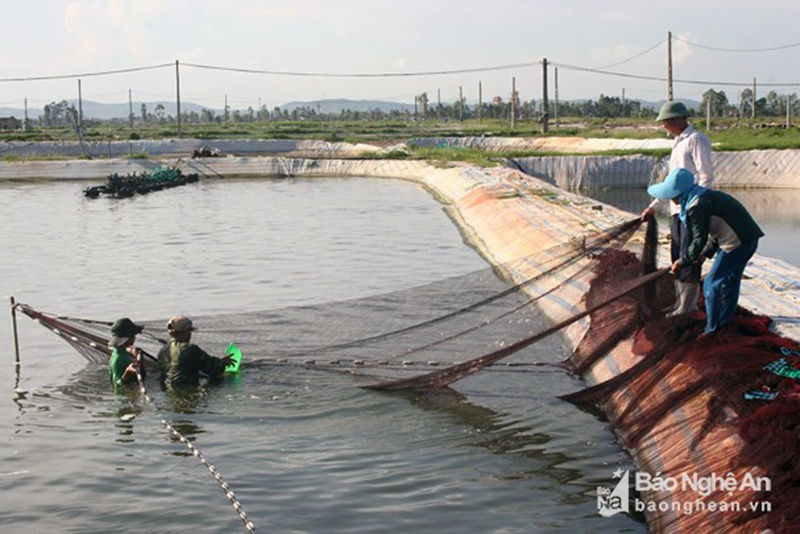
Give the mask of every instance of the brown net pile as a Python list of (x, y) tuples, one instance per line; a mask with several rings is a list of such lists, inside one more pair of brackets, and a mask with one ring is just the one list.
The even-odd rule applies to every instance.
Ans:
[[(603, 318), (591, 326), (601, 338), (616, 329), (626, 332), (625, 337), (632, 340), (631, 348), (638, 361), (614, 378), (563, 398), (575, 403), (590, 404), (604, 410), (624, 447), (633, 452), (643, 470), (679, 480), (684, 474), (724, 478), (731, 475), (741, 483), (749, 475), (769, 478), (770, 489), (737, 488), (736, 492), (714, 491), (706, 495), (681, 490), (649, 497), (668, 503), (693, 503), (700, 498), (702, 506), (712, 506), (722, 502), (737, 508), (726, 512), (723, 524), (751, 531), (798, 532), (800, 528), (800, 413), (800, 351), (797, 344), (770, 331), (771, 319), (739, 309), (733, 321), (712, 338), (700, 337), (705, 323), (704, 311), (677, 318), (639, 316), (636, 302), (618, 302), (618, 310), (602, 309)], [(688, 514), (670, 509), (660, 509), (647, 516), (649, 525), (656, 531), (702, 531), (708, 529), (709, 514), (703, 513)], [(587, 370), (608, 347), (592, 342), (580, 345), (567, 365), (576, 370)], [(589, 299), (607, 288), (600, 276), (590, 292)], [(617, 263), (608, 269), (619, 274), (625, 271)], [(665, 284), (658, 293), (664, 295), (670, 288)], [(750, 506), (767, 502), (767, 506)]]

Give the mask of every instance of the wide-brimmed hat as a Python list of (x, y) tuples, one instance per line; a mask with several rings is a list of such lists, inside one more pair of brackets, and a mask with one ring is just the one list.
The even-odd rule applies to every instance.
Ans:
[(183, 332), (196, 330), (195, 329), (192, 322), (188, 317), (182, 315), (178, 315), (173, 317), (168, 321), (167, 325), (167, 329), (170, 333), (177, 332)]
[(681, 117), (685, 118), (690, 116), (689, 111), (683, 103), (671, 101), (665, 103), (661, 108), (656, 119), (657, 122), (661, 122), (669, 119)]
[(659, 199), (672, 199), (690, 190), (694, 185), (694, 176), (691, 172), (684, 168), (676, 168), (670, 172), (663, 182), (650, 186), (647, 191), (650, 196)]
[(125, 317), (120, 319), (119, 319), (112, 325), (111, 330), (112, 337), (109, 343), (109, 346), (114, 347), (119, 347), (123, 345), (135, 336), (143, 331), (144, 327), (133, 323), (129, 318)]

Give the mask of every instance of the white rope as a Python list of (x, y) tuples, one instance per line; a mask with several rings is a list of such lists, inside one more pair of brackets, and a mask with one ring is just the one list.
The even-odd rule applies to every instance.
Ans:
[(142, 350), (137, 350), (137, 359), (136, 374), (140, 392), (146, 400), (156, 411), (159, 415), (160, 420), (163, 426), (179, 439), (192, 453), (195, 458), (208, 469), (219, 485), (221, 489), (236, 511), (245, 528), (248, 533), (255, 533), (255, 527), (251, 521), (249, 521), (246, 513), (231, 488), (214, 466), (208, 462), (200, 450), (195, 447), (192, 443), (179, 432), (167, 421), (162, 417), (160, 417), (161, 411), (147, 392), (140, 370)]

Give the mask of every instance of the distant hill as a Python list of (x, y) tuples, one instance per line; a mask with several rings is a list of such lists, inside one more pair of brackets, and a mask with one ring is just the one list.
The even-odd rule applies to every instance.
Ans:
[(291, 111), (298, 108), (309, 108), (317, 110), (318, 113), (330, 113), (337, 114), (344, 110), (348, 110), (362, 112), (378, 109), (384, 112), (395, 111), (414, 111), (414, 105), (395, 102), (372, 100), (326, 99), (313, 101), (297, 101), (289, 102), (279, 106), (281, 110)]
[[(82, 104), (83, 112), (83, 116), (88, 119), (97, 119), (106, 120), (114, 118), (119, 118), (124, 119), (128, 118), (130, 107), (128, 103), (112, 103), (108, 104), (83, 100)], [(140, 117), (142, 104), (146, 104), (148, 113), (153, 113), (159, 104), (163, 106), (165, 115), (170, 115), (175, 116), (177, 112), (176, 102), (172, 101), (158, 101), (142, 102), (133, 101), (132, 106), (133, 115)], [(189, 102), (181, 102), (181, 109), (182, 113), (194, 111), (198, 113), (204, 109), (213, 109), (206, 106), (202, 106)], [(77, 100), (69, 100), (70, 105), (78, 106)], [(217, 113), (222, 113), (222, 110), (213, 110)]]
[[(676, 99), (683, 103), (687, 108), (693, 109), (698, 113), (703, 112), (700, 109), (701, 102), (695, 100), (689, 99)], [(656, 102), (646, 101), (640, 100), (642, 108), (650, 108), (658, 111), (665, 102), (666, 104), (666, 99), (655, 101)]]
[[(107, 120), (115, 118), (127, 119), (130, 111), (129, 103), (113, 103), (107, 104), (85, 100), (81, 103), (84, 119), (94, 119)], [(176, 115), (176, 106), (175, 102), (160, 101), (144, 102), (147, 106), (148, 113), (152, 113), (159, 104), (164, 105), (166, 115)], [(0, 117), (14, 116), (19, 119), (23, 119), (26, 111), (22, 108), (0, 107)], [(202, 106), (188, 102), (181, 102), (181, 112), (194, 111), (198, 113), (204, 109), (211, 109), (206, 106)], [(28, 107), (28, 118), (34, 121), (44, 113), (44, 107)], [(141, 107), (143, 102), (133, 101), (133, 112), (137, 117), (141, 115)], [(70, 105), (78, 106), (78, 100), (67, 100)], [(214, 110), (216, 114), (221, 114), (223, 110)]]
[[(413, 105), (395, 102), (371, 100), (323, 99), (315, 101), (297, 101), (289, 102), (279, 106), (281, 110), (291, 111), (302, 107), (316, 109), (322, 113), (339, 113), (346, 109), (363, 112), (378, 109), (385, 112), (396, 110), (413, 112)], [(84, 100), (82, 106), (84, 118), (106, 120), (117, 118), (123, 119), (127, 118), (130, 111), (129, 103), (102, 103)], [(164, 106), (165, 114), (174, 116), (176, 112), (176, 102), (163, 101), (139, 102), (133, 101), (133, 112), (137, 117), (141, 115), (141, 104), (146, 104), (148, 112), (152, 113), (159, 104)], [(204, 109), (211, 109), (218, 115), (223, 114), (223, 110), (208, 107), (189, 102), (181, 102), (181, 112), (187, 112), (194, 111), (199, 113)], [(24, 108), (0, 107), (0, 117), (13, 116), (20, 119), (24, 117)], [(43, 107), (28, 107), (28, 115), (31, 120), (35, 120), (43, 114)], [(78, 100), (68, 100), (70, 105), (78, 106)]]
[[(12, 116), (18, 119), (22, 120), (24, 117), (24, 109), (20, 108), (0, 107), (0, 117), (10, 117)], [(30, 109), (29, 112), (30, 115)]]
[[(337, 114), (344, 110), (363, 112), (379, 109), (384, 112), (397, 111), (414, 111), (414, 105), (397, 102), (373, 100), (322, 99), (313, 101), (294, 101), (278, 106), (281, 110), (290, 111), (299, 108), (307, 108), (316, 109), (319, 113)], [(130, 110), (128, 102), (107, 104), (84, 100), (82, 104), (83, 110), (83, 116), (87, 119), (107, 120), (115, 118), (126, 119)], [(152, 113), (160, 103), (165, 109), (165, 114), (174, 116), (176, 112), (176, 102), (160, 101), (145, 102), (148, 112)], [(181, 112), (200, 112), (204, 109), (212, 109), (217, 116), (223, 114), (223, 110), (208, 107), (189, 102), (181, 102)], [(12, 116), (23, 120), (25, 112), (23, 108), (0, 107), (0, 117)], [(640, 101), (642, 107), (658, 110), (666, 100), (654, 101)], [(35, 120), (43, 114), (43, 108), (29, 107), (28, 111), (29, 119)], [(701, 113), (699, 101), (687, 99), (681, 99), (683, 103)], [(141, 115), (141, 107), (143, 102), (133, 102), (133, 112), (137, 117)], [(77, 100), (67, 100), (72, 105), (78, 106)], [(586, 101), (590, 99), (577, 99), (570, 102)]]

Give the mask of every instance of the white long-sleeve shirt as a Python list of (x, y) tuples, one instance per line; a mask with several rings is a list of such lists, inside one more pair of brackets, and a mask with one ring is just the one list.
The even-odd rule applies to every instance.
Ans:
[[(695, 183), (707, 188), (712, 188), (714, 179), (712, 164), (712, 149), (710, 140), (706, 135), (689, 124), (675, 139), (669, 161), (669, 171), (679, 168), (685, 168), (695, 175)], [(674, 204), (667, 199), (655, 199), (649, 206), (656, 210), (662, 209), (668, 204), (670, 208), (670, 214), (674, 215), (680, 212), (680, 206)]]

